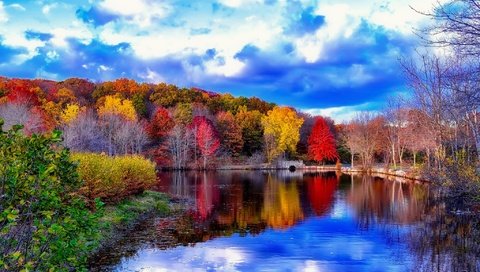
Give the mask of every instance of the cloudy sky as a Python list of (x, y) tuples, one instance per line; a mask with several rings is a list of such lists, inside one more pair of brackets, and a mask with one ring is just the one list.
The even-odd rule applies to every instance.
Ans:
[(404, 82), (398, 63), (399, 58), (410, 54), (418, 44), (412, 30), (424, 24), (426, 19), (412, 11), (409, 5), (421, 10), (430, 10), (435, 0), (309, 0), (203, 0), (199, 1), (179, 0), (82, 0), (78, 1), (14, 0), (0, 0), (0, 75), (12, 77), (53, 79), (60, 80), (70, 77), (82, 77), (97, 81), (126, 77), (145, 82), (167, 82), (186, 87), (194, 87), (246, 96), (255, 96), (283, 105), (291, 105), (310, 112), (330, 115), (339, 120), (347, 118), (356, 110), (376, 110), (382, 107), (386, 97), (392, 93), (405, 91)]

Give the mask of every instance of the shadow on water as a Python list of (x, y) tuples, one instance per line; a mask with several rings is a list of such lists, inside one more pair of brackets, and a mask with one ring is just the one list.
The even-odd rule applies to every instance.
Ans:
[(363, 175), (352, 176), (333, 172), (323, 173), (240, 171), (219, 171), (215, 172), (170, 172), (160, 173), (159, 190), (188, 200), (189, 211), (172, 218), (150, 218), (143, 222), (130, 234), (113, 247), (104, 251), (91, 264), (91, 271), (115, 270), (120, 271), (136, 271), (144, 269), (161, 268), (169, 270), (189, 270), (197, 268), (208, 270), (275, 270), (281, 268), (285, 270), (300, 270), (310, 268), (331, 271), (480, 271), (479, 252), (480, 225), (476, 218), (446, 214), (442, 204), (433, 199), (431, 190), (427, 185)]

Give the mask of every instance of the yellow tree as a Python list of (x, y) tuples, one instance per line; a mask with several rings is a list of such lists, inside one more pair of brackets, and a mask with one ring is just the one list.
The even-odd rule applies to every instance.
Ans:
[(125, 99), (121, 99), (120, 97), (109, 95), (105, 97), (103, 105), (99, 106), (98, 111), (99, 116), (112, 115), (118, 115), (126, 119), (131, 121), (136, 120), (137, 117), (135, 109), (131, 100)]
[(67, 124), (68, 124), (77, 118), (79, 113), (85, 110), (85, 107), (80, 107), (79, 105), (75, 104), (68, 104), (65, 109), (64, 109), (60, 115), (60, 119), (62, 123)]
[(295, 153), (297, 144), (300, 138), (299, 130), (304, 120), (298, 116), (296, 112), (292, 109), (287, 107), (274, 107), (272, 110), (268, 111), (267, 115), (262, 118), (262, 122), (264, 129), (264, 138), (270, 143), (265, 145), (266, 152), (268, 161), (271, 162), (274, 158), (287, 151), (291, 153)]

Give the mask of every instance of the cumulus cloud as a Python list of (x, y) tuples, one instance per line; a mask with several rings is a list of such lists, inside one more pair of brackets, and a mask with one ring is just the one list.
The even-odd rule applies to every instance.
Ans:
[[(372, 3), (349, 0), (228, 0), (178, 1), (126, 0), (120, 4), (113, 0), (86, 1), (81, 5), (67, 2), (51, 5), (35, 1), (22, 2), (22, 8), (0, 4), (0, 33), (4, 38), (0, 48), (6, 54), (2, 60), (9, 63), (0, 67), (0, 74), (33, 77), (39, 74), (60, 78), (75, 76), (89, 77), (93, 80), (104, 80), (124, 76), (147, 82), (165, 81), (183, 86), (196, 86), (216, 91), (228, 91), (236, 95), (257, 96), (279, 104), (290, 105), (305, 109), (342, 109), (370, 103), (375, 106), (389, 93), (403, 88), (404, 82), (400, 75), (397, 60), (399, 56), (409, 54), (415, 45), (415, 38), (409, 29), (422, 23), (422, 18), (409, 8), (407, 4), (415, 4), (416, 8), (427, 10), (432, 0), (416, 3), (412, 1), (388, 0)], [(39, 15), (46, 19), (40, 22), (36, 19)], [(8, 19), (4, 8), (11, 13)], [(337, 115), (345, 114), (336, 110)]]
[(8, 16), (5, 10), (5, 8), (3, 2), (4, 1), (0, 1), (0, 23), (4, 23), (8, 21)]

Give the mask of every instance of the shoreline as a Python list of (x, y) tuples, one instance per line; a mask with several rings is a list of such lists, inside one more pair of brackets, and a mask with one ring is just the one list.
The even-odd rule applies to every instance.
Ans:
[[(369, 170), (365, 170), (357, 168), (353, 168), (353, 169), (349, 166), (343, 166), (339, 167), (335, 165), (326, 165), (322, 166), (306, 166), (294, 169), (296, 170), (291, 173), (299, 171), (306, 172), (331, 171), (338, 171), (349, 174), (352, 173), (362, 173), (383, 175), (388, 176), (402, 178), (414, 181), (421, 182), (430, 182), (426, 180), (420, 175), (415, 173), (411, 173), (412, 169), (411, 168), (406, 170), (401, 169), (397, 170), (391, 169), (387, 169), (383, 167), (374, 167)], [(274, 171), (277, 170), (289, 170), (289, 168), (282, 167), (278, 167), (264, 164), (265, 165), (229, 165), (216, 168), (210, 170), (223, 171), (246, 170)]]
[(99, 226), (98, 231), (101, 237), (95, 241), (98, 245), (87, 255), (87, 267), (96, 260), (103, 251), (111, 249), (120, 240), (142, 222), (153, 216), (158, 216), (167, 218), (174, 215), (183, 209), (183, 204), (177, 199), (160, 192), (148, 190), (139, 195), (132, 196), (115, 204), (106, 205), (103, 215), (99, 220)]

